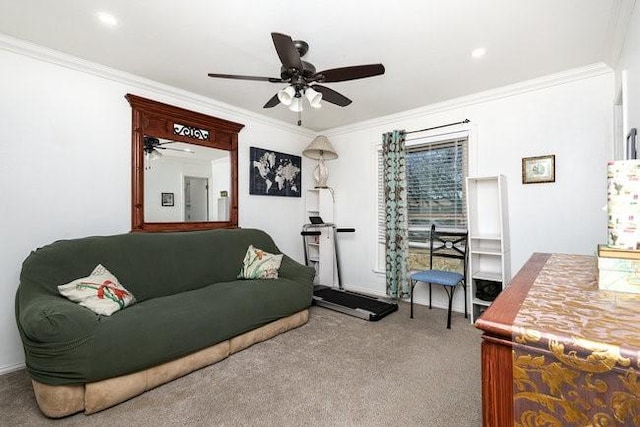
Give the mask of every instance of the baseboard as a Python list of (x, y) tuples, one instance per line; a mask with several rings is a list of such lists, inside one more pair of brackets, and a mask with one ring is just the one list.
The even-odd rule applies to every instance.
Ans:
[(13, 372), (20, 370), (25, 368), (25, 364), (26, 363), (23, 362), (19, 363), (10, 365), (0, 366), (0, 375), (4, 375)]

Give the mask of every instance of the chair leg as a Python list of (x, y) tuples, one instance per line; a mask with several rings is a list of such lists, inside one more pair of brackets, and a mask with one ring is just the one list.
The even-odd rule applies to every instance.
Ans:
[(413, 319), (413, 303), (414, 289), (416, 282), (412, 280), (410, 282), (410, 318)]
[(451, 329), (451, 323), (452, 307), (452, 303), (453, 297), (456, 287), (451, 287), (451, 291), (447, 291), (447, 293), (449, 297), (448, 312), (447, 325), (447, 329)]
[(465, 319), (468, 318), (468, 303), (467, 299), (468, 299), (467, 291), (467, 287), (465, 282), (463, 282), (464, 301), (465, 309)]
[(432, 285), (433, 284), (429, 283), (429, 309), (433, 308), (432, 307)]

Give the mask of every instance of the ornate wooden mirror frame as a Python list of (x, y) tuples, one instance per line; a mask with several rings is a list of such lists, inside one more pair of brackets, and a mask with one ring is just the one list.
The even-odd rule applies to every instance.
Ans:
[[(232, 228), (238, 226), (238, 134), (244, 125), (136, 96), (128, 93), (125, 97), (132, 107), (132, 231), (180, 231), (221, 228)], [(230, 197), (229, 221), (183, 222), (144, 222), (144, 139), (145, 135), (212, 148), (229, 151), (231, 164)]]

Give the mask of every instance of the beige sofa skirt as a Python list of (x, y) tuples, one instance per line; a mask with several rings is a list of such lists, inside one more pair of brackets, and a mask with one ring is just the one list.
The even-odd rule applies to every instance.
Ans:
[(288, 317), (280, 319), (261, 327), (181, 358), (138, 372), (87, 384), (52, 386), (32, 380), (35, 396), (39, 407), (46, 416), (53, 418), (59, 418), (85, 410), (85, 414), (91, 414), (123, 402), (144, 392), (194, 371), (221, 361), (230, 355), (258, 343), (305, 324), (309, 318), (309, 310), (305, 309)]

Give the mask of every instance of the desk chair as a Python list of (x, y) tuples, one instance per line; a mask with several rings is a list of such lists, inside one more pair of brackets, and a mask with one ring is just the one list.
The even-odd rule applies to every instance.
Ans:
[[(410, 275), (411, 285), (411, 309), (410, 318), (413, 318), (413, 300), (414, 288), (418, 282), (428, 283), (429, 287), (429, 307), (431, 310), (432, 292), (432, 284), (442, 285), (447, 293), (449, 298), (448, 307), (447, 330), (451, 328), (451, 322), (452, 304), (453, 296), (458, 284), (462, 284), (465, 293), (464, 297), (465, 307), (465, 318), (467, 318), (466, 274), (467, 266), (467, 246), (468, 232), (440, 231), (436, 231), (435, 225), (432, 225), (430, 235), (430, 269), (414, 273)], [(462, 261), (462, 273), (434, 269), (433, 265), (434, 258), (438, 258), (458, 259)]]

